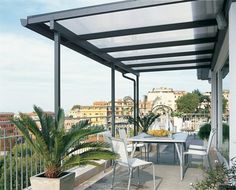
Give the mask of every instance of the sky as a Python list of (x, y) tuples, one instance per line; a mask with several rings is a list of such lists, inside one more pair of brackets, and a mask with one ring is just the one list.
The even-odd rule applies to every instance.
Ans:
[[(46, 110), (53, 110), (54, 99), (53, 98), (53, 41), (50, 40), (28, 29), (21, 26), (20, 19), (32, 15), (56, 11), (87, 6), (111, 2), (116, 0), (36, 0), (1, 0), (0, 5), (0, 112), (28, 112), (32, 111), (32, 106), (37, 105)], [(62, 46), (61, 53), (61, 95), (62, 106), (67, 112), (74, 104), (89, 105), (94, 101), (109, 101), (111, 98), (110, 69), (69, 49)], [(140, 98), (153, 88), (166, 87), (172, 88), (176, 90), (184, 90), (190, 92), (198, 88), (201, 92), (210, 91), (210, 84), (206, 81), (197, 80), (196, 70), (187, 70), (185, 71), (176, 71), (160, 72), (141, 74), (140, 79)], [(116, 99), (126, 96), (132, 96), (133, 92), (132, 82), (123, 78), (119, 72), (116, 72)]]

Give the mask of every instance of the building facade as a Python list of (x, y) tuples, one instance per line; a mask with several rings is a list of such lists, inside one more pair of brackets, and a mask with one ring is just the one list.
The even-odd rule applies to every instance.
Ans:
[(181, 91), (173, 90), (172, 88), (168, 88), (162, 87), (160, 88), (154, 88), (150, 91), (148, 92), (147, 99), (149, 102), (153, 102), (153, 106), (155, 107), (157, 105), (164, 105), (170, 107), (174, 112), (177, 109), (176, 100), (180, 97), (186, 94), (186, 92), (185, 91)]

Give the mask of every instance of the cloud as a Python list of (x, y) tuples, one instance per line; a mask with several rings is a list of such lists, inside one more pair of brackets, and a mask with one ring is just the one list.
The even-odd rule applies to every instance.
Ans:
[[(0, 43), (5, 45), (0, 46), (0, 83), (1, 89), (0, 100), (0, 111), (30, 111), (34, 103), (48, 110), (53, 110), (53, 42), (42, 38), (20, 35), (13, 33), (0, 33)], [(62, 106), (68, 110), (73, 104), (82, 104), (87, 105), (97, 100), (110, 100), (110, 69), (90, 59), (64, 47), (61, 48), (61, 64)], [(198, 88), (202, 91), (210, 90), (210, 85), (205, 81), (201, 81), (197, 80), (196, 71), (172, 71), (168, 72), (161, 72), (140, 74), (140, 98), (150, 90), (157, 87), (171, 87), (178, 90), (184, 90), (191, 91)], [(133, 91), (132, 82), (123, 78), (119, 72), (116, 72), (116, 97), (121, 98), (128, 95), (133, 96)]]
[[(48, 110), (53, 110), (53, 80), (54, 74), (53, 65), (53, 45), (52, 41), (46, 40), (41, 40), (30, 36), (18, 35), (14, 33), (0, 33), (0, 43), (5, 45), (0, 47), (0, 80), (1, 92), (5, 92), (0, 94), (0, 111), (30, 111), (33, 104), (37, 104)], [(61, 48), (61, 66), (62, 104), (64, 108), (68, 109), (74, 104), (90, 104), (96, 100), (110, 100), (110, 69), (90, 59), (64, 47)], [(128, 94), (133, 94), (130, 90), (130, 82), (122, 78), (120, 73), (116, 72), (117, 78), (116, 82), (117, 86), (117, 97), (122, 97)]]

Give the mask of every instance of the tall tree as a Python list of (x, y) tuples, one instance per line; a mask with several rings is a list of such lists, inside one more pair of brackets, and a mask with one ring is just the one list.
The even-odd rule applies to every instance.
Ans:
[(196, 111), (200, 102), (200, 100), (199, 95), (198, 95), (195, 93), (187, 93), (187, 94), (183, 96), (178, 99), (177, 98), (176, 104), (177, 102), (177, 109), (179, 112), (188, 113), (192, 113)]

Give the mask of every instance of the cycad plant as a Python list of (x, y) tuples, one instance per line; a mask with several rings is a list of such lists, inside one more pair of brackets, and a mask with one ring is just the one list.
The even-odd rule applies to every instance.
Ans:
[[(89, 135), (93, 135), (104, 131), (103, 127), (94, 126), (90, 126), (88, 121), (86, 120), (81, 121), (66, 132), (64, 125), (65, 117), (64, 112), (61, 108), (57, 115), (57, 121), (53, 116), (49, 115), (40, 108), (34, 105), (34, 109), (39, 119), (39, 127), (34, 120), (27, 115), (20, 113), (20, 118), (16, 119), (13, 119), (13, 122), (23, 135), (28, 144), (32, 146), (33, 150), (44, 160), (45, 167), (45, 171), (44, 176), (50, 178), (55, 178), (59, 177), (62, 172), (67, 169), (76, 166), (91, 164), (92, 165), (98, 165), (96, 161), (97, 160), (103, 159), (107, 160), (116, 158), (116, 155), (108, 149), (109, 145), (103, 142), (89, 142), (86, 140)], [(75, 152), (80, 152), (79, 154), (75, 154)]]
[(155, 114), (152, 112), (149, 113), (143, 116), (138, 116), (136, 121), (133, 117), (129, 117), (128, 120), (129, 123), (135, 124), (140, 128), (142, 129), (142, 132), (146, 133), (153, 122), (160, 116), (159, 114)]

